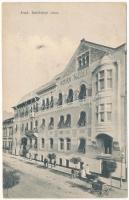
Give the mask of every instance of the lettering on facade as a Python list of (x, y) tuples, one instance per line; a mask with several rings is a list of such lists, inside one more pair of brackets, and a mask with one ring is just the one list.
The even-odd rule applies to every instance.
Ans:
[(83, 70), (76, 72), (73, 74), (71, 75), (73, 76), (70, 76), (62, 80), (61, 80), (60, 84), (63, 85), (68, 84), (72, 81), (74, 81), (82, 78), (87, 76), (87, 69), (86, 69), (84, 70)]

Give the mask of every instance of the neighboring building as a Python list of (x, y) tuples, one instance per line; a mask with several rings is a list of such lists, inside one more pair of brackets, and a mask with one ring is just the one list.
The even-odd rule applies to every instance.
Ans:
[[(23, 155), (27, 151), (29, 157), (29, 152), (35, 159), (43, 160), (51, 152), (56, 154), (57, 164), (66, 166), (68, 167), (73, 165), (69, 160), (73, 157), (81, 157), (82, 161), (89, 163), (91, 170), (101, 173), (103, 171), (102, 160), (98, 160), (98, 157), (107, 156), (115, 158), (118, 162), (117, 172), (115, 176), (119, 176), (121, 155), (121, 152), (126, 153), (127, 141), (126, 118), (126, 53), (125, 44), (122, 45), (116, 48), (112, 48), (86, 41), (82, 39), (79, 46), (63, 72), (56, 76), (52, 81), (32, 92), (24, 97), (14, 106), (15, 118), (14, 123), (13, 152)], [(125, 174), (125, 164), (123, 168)], [(124, 173), (122, 177), (126, 177)]]
[(12, 152), (13, 140), (13, 128), (14, 118), (12, 117), (10, 118), (9, 118), (3, 121), (3, 151), (7, 151), (11, 153)]

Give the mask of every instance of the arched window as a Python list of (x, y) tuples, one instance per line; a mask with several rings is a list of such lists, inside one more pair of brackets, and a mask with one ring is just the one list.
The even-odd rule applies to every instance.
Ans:
[(63, 128), (64, 126), (64, 116), (60, 116), (60, 120), (58, 124), (58, 128)]
[(21, 131), (24, 131), (24, 124), (22, 124)]
[(60, 138), (60, 149), (63, 150), (64, 148), (64, 139), (62, 138)]
[(49, 126), (48, 127), (49, 129), (53, 129), (54, 127), (54, 118), (52, 117), (51, 116)]
[(50, 138), (50, 147), (52, 150), (53, 146), (53, 138)]
[(37, 113), (38, 111), (38, 102), (36, 102), (36, 108), (35, 109)]
[(33, 128), (33, 122), (31, 120), (30, 127), (31, 131)]
[(71, 127), (71, 115), (69, 114), (67, 114), (66, 122), (65, 123), (65, 127)]
[(73, 102), (73, 90), (71, 89), (69, 89), (69, 95), (68, 93), (67, 103)]
[(86, 87), (83, 83), (80, 88), (79, 99), (85, 99), (86, 95)]
[(43, 137), (41, 142), (43, 143), (41, 144), (43, 149), (45, 146), (45, 139)]
[(66, 146), (67, 150), (71, 150), (71, 139), (67, 138), (66, 141)]
[(53, 95), (52, 97), (51, 95), (50, 107), (52, 108), (54, 105)]
[(85, 150), (86, 146), (86, 140), (84, 138), (80, 138), (79, 144), (78, 151), (84, 153), (86, 152), (86, 148)]
[(62, 105), (62, 99), (63, 101), (62, 94), (62, 93), (59, 93), (58, 105)]
[(42, 119), (42, 122), (41, 127), (44, 128), (45, 126), (45, 119)]
[(37, 130), (38, 126), (38, 120), (36, 120), (35, 123), (35, 127)]
[(15, 129), (16, 131), (17, 133), (18, 128), (17, 123)]
[(80, 117), (78, 122), (78, 126), (80, 126), (81, 127), (86, 125), (86, 114), (83, 110), (80, 114)]
[(46, 109), (45, 108), (45, 100), (42, 100), (42, 110)]
[(46, 107), (48, 110), (49, 106), (49, 99), (47, 97), (46, 102)]

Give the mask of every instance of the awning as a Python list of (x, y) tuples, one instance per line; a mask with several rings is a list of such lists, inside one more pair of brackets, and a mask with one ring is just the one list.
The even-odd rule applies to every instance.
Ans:
[(97, 155), (96, 158), (97, 159), (109, 160), (113, 159), (113, 156), (110, 154), (99, 154), (101, 155)]
[(36, 138), (40, 137), (38, 135), (38, 133), (34, 132), (33, 134)]

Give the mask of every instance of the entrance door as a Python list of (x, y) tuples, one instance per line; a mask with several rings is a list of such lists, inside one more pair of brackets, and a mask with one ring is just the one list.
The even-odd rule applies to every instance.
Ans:
[(112, 137), (109, 136), (105, 134), (100, 134), (96, 137), (98, 146), (100, 148), (101, 152), (105, 153), (106, 154), (112, 154), (112, 145), (113, 141)]

